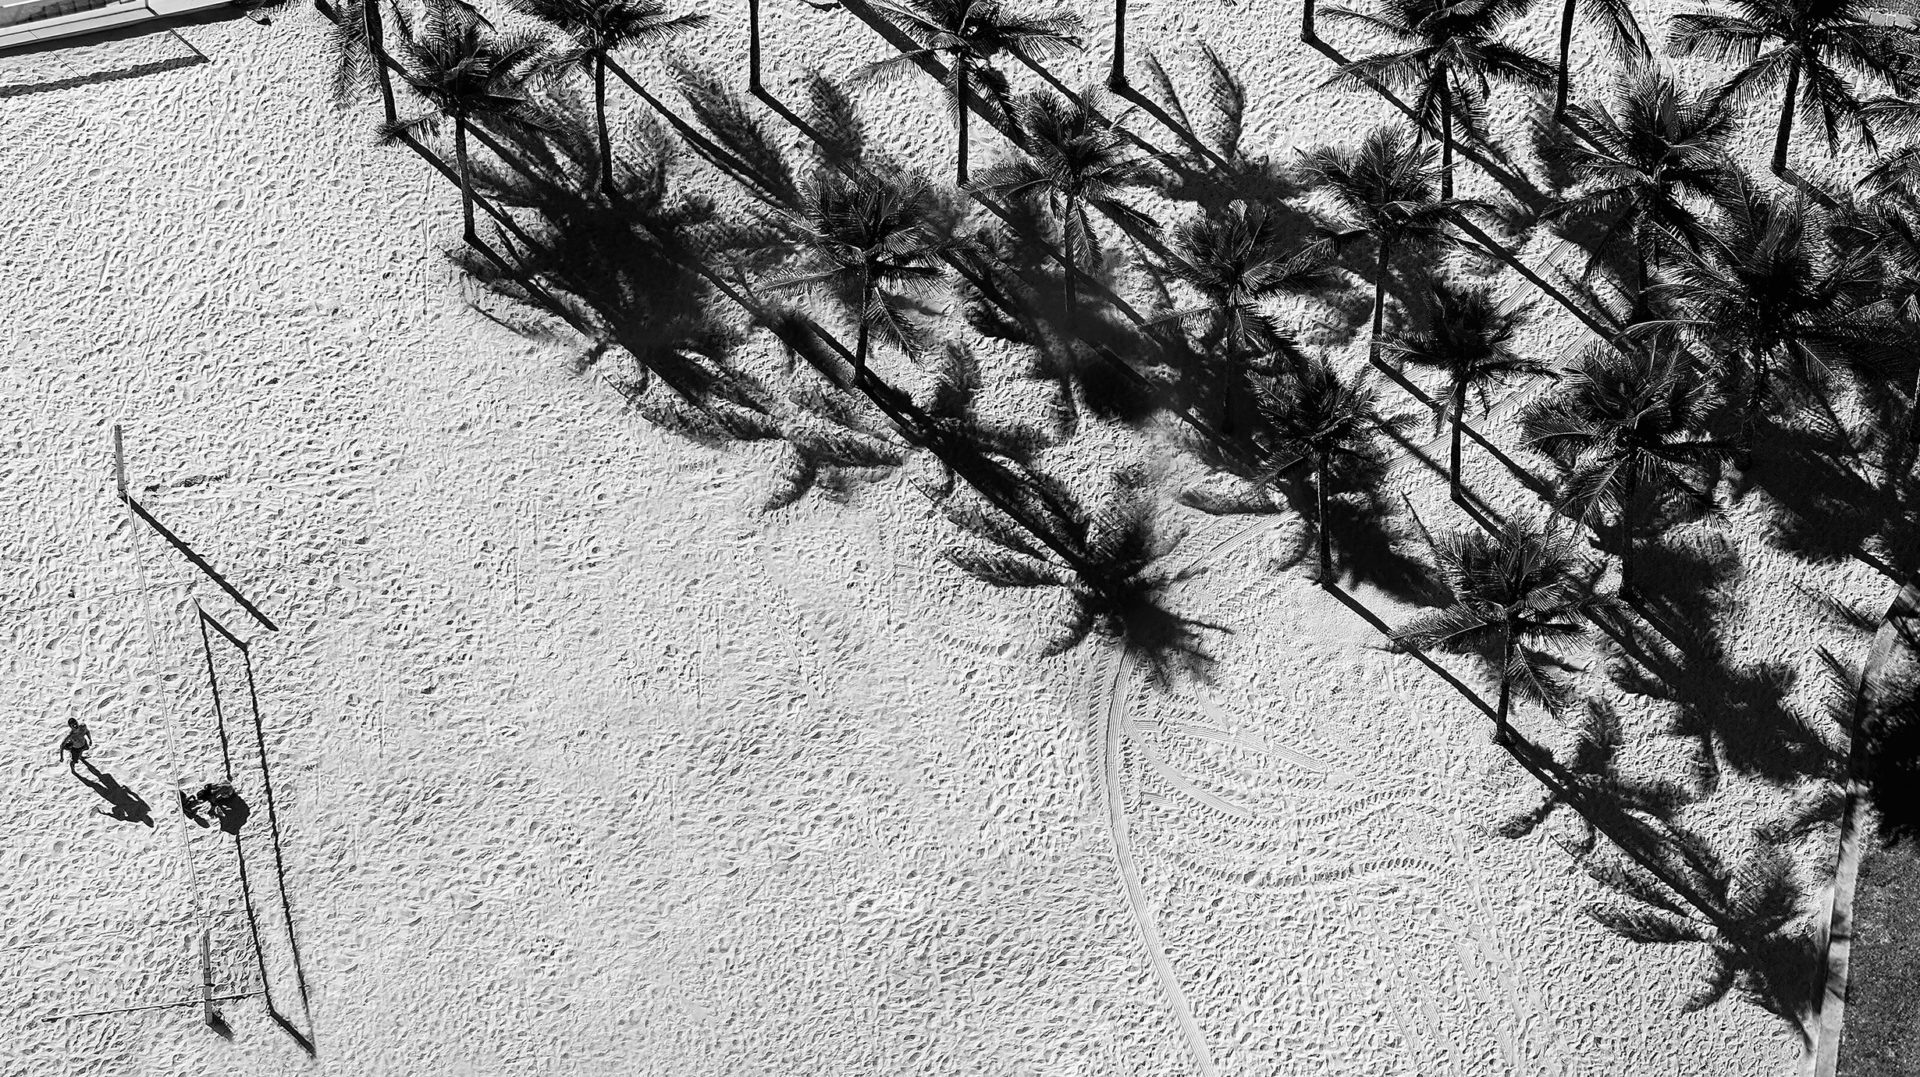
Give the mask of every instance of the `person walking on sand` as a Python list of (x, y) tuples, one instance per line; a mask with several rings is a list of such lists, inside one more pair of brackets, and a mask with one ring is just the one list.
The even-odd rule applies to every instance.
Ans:
[(69, 767), (77, 773), (78, 766), (85, 762), (84, 755), (91, 749), (92, 743), (90, 733), (87, 726), (76, 718), (69, 717), (68, 722), (69, 729), (60, 745), (60, 751), (63, 756), (71, 755)]

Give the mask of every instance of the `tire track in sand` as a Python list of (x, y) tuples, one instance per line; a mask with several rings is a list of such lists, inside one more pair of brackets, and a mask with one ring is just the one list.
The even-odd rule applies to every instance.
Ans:
[[(1123, 640), (1117, 649), (1108, 680), (1100, 768), (1117, 862), (1131, 913), (1156, 974), (1202, 1077), (1219, 1077), (1219, 1071), (1166, 954), (1142, 888), (1137, 861), (1132, 848), (1121, 785), (1121, 746), (1125, 735), (1127, 704), (1121, 688), (1134, 658), (1134, 648)], [(1190, 571), (1250, 544), (1265, 531), (1281, 529), (1290, 518), (1286, 513), (1257, 516), (1229, 532), (1189, 560), (1185, 568)], [(1419, 445), (1395, 455), (1389, 468), (1398, 471), (1429, 455), (1442, 442), (1438, 437), (1429, 444)], [(1520, 405), (1517, 393), (1502, 401), (1492, 414), (1503, 416)], [(1099, 711), (1098, 700), (1090, 710)]]
[(1219, 1072), (1162, 943), (1142, 886), (1137, 860), (1134, 854), (1122, 792), (1121, 749), (1127, 711), (1126, 696), (1121, 689), (1131, 667), (1132, 649), (1124, 643), (1117, 648), (1111, 661), (1112, 673), (1108, 679), (1102, 766), (1104, 793), (1117, 864), (1132, 916), (1152, 965), (1202, 1077), (1218, 1077)]

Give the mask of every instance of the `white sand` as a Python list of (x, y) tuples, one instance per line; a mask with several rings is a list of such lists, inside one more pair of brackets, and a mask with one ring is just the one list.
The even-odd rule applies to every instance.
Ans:
[[(1299, 576), (1264, 567), (1298, 538), (1298, 521), (1196, 520), (1189, 555), (1238, 536), (1176, 599), (1182, 610), (1230, 625), (1212, 686), (1150, 692), (1130, 664), (1110, 710), (1111, 649), (1033, 660), (1046, 610), (968, 581), (934, 555), (953, 534), (900, 479), (760, 516), (771, 453), (696, 448), (627, 414), (609, 390), (471, 313), (438, 250), (457, 239), (457, 193), (404, 151), (371, 147), (372, 108), (344, 116), (324, 104), (319, 17), (290, 9), (265, 30), (240, 19), (180, 31), (213, 62), (165, 74), (9, 100), (0, 115), (5, 319), (1, 319), (0, 594), (9, 819), (0, 856), (0, 1071), (12, 1075), (334, 1074), (1190, 1074), (1197, 1035), (1221, 1074), (1751, 1075), (1788, 1073), (1798, 1049), (1772, 1018), (1735, 1002), (1681, 1016), (1688, 955), (1615, 940), (1576, 912), (1598, 892), (1542, 834), (1508, 842), (1490, 829), (1533, 794), (1464, 702)], [(251, 1000), (230, 1005), (231, 1045), (185, 1008), (43, 1024), (47, 1015), (189, 999), (200, 982), (188, 938), (205, 916), (222, 985), (259, 986), (229, 850), (166, 809), (170, 785), (216, 771), (219, 758), (192, 599), (252, 640), (319, 1056), (309, 1063)], [(1317, 88), (1328, 65), (1296, 42), (1293, 6), (1162, 2), (1132, 9), (1136, 48), (1215, 39), (1252, 87), (1250, 140), (1275, 152), (1356, 136), (1384, 107)], [(1887, 590), (1862, 569), (1785, 561), (1734, 512), (1752, 616), (1734, 651), (1804, 669), (1796, 702), (1814, 700), (1814, 646), (1859, 650), (1793, 597), (1796, 582), (1869, 601)], [(845, 69), (886, 49), (852, 18), (771, 0), (768, 67)], [(284, 631), (266, 634), (113, 502), (108, 427), (125, 423), (135, 495), (260, 602)], [(155, 830), (109, 821), (52, 756), (68, 715), (92, 724), (99, 763), (156, 808)], [(944, 176), (952, 150), (930, 85), (906, 79), (876, 115), (892, 146)], [(1736, 779), (1691, 820), (1733, 837), (1783, 804), (1782, 793)], [(1113, 803), (1125, 819), (1159, 955), (1145, 949), (1114, 862)], [(744, 66), (744, 12), (730, 10), (690, 51)], [(1095, 430), (1061, 465), (1085, 469), (1151, 450)], [(1446, 520), (1443, 481), (1407, 473), (1426, 519)], [(1121, 788), (1108, 800), (1107, 720), (1122, 720)], [(1572, 338), (1568, 319), (1548, 311), (1537, 345), (1554, 352)], [(1621, 698), (1637, 734), (1661, 727), (1657, 706)], [(1154, 961), (1177, 980), (1193, 1024), (1183, 1033)], [(1674, 745), (1647, 740), (1635, 762), (1677, 768)], [(1543, 10), (1525, 41), (1547, 53), (1552, 19)], [(1104, 66), (1098, 12), (1086, 77)]]

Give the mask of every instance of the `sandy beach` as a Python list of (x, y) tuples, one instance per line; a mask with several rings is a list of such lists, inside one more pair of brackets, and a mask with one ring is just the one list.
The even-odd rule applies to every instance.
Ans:
[[(1686, 1014), (1693, 950), (1630, 944), (1579, 912), (1605, 895), (1554, 842), (1579, 831), (1563, 810), (1524, 839), (1497, 832), (1540, 795), (1469, 703), (1315, 583), (1302, 515), (1205, 516), (1171, 500), (1202, 475), (1169, 434), (1094, 421), (1042, 459), (1078, 482), (1132, 463), (1151, 473), (1186, 535), (1175, 561), (1207, 570), (1170, 591), (1174, 610), (1231, 630), (1205, 633), (1209, 677), (1154, 683), (1144, 655), (1098, 638), (1058, 658), (1036, 658), (1055, 611), (1026, 591), (988, 589), (939, 557), (957, 533), (899, 471), (763, 513), (780, 460), (769, 444), (713, 448), (653, 427), (571, 355), (489, 321), (445, 252), (460, 241), (460, 192), (403, 149), (374, 145), (377, 105), (334, 106), (319, 14), (291, 6), (171, 29), (208, 62), (8, 97), (0, 114), (6, 318), (0, 320), (0, 765), (15, 808), (0, 845), (0, 1071), (25, 1077), (327, 1074), (486, 1077), (683, 1074), (1228, 1075), (1783, 1077), (1800, 1072), (1802, 1040), (1785, 1022), (1736, 999)], [(1780, 549), (1760, 494), (1686, 532), (1729, 576), (1725, 658), (1831, 743), (1820, 650), (1857, 663), (1869, 640), (1822, 615), (1811, 595), (1882, 608), (1895, 589), (1859, 562), (1798, 560)], [(1190, 85), (1210, 41), (1249, 86), (1247, 142), (1277, 158), (1358, 136), (1389, 113), (1371, 94), (1323, 87), (1330, 63), (1298, 41), (1295, 7), (1163, 0), (1129, 9), (1130, 40)], [(852, 13), (768, 0), (766, 65), (783, 93), (810, 67), (845, 74), (891, 50)], [(948, 180), (953, 137), (936, 84), (907, 77), (858, 91), (876, 145)], [(1734, 851), (1793, 801), (1797, 779), (1733, 747), (1718, 792), (1685, 808), (1686, 824)], [(1697, 740), (1671, 734), (1675, 703), (1610, 687), (1612, 657), (1596, 646), (1574, 655), (1577, 678), (1620, 710), (1631, 770), (1685, 780)], [(1445, 441), (1404, 395), (1391, 403), (1419, 418), (1384, 487), (1435, 528), (1464, 522), (1447, 498)], [(215, 779), (228, 765), (257, 811), (243, 840), (251, 907), (229, 838), (181, 819), (173, 791)], [(111, 818), (55, 751), (70, 716), (91, 727), (94, 764), (151, 807), (153, 826)], [(269, 632), (116, 498), (112, 430), (123, 429), (128, 492), (276, 622)], [(744, 87), (745, 11), (732, 4), (676, 47)], [(1307, 340), (1364, 364), (1365, 333), (1302, 301), (1288, 311)], [(1465, 477), (1503, 511), (1533, 511), (1528, 490), (1477, 449)], [(1581, 338), (1579, 324), (1542, 302), (1522, 347), (1561, 362)], [(1055, 66), (1075, 86), (1103, 76), (1111, 12), (1087, 8), (1089, 51)], [(1742, 123), (1741, 159), (1764, 176), (1772, 114), (1759, 107)], [(1390, 624), (1417, 611), (1404, 594), (1356, 585), (1354, 598)], [(1557, 26), (1538, 8), (1510, 40), (1551, 56)], [(675, 166), (725, 208), (745, 201), (691, 158)], [(1794, 849), (1811, 893), (1831, 849), (1816, 833)], [(1516, 724), (1543, 745), (1565, 747), (1566, 728), (1529, 709)], [(208, 1031), (197, 1002), (206, 981), (221, 993), (230, 1039)], [(1807, 169), (1859, 170), (1805, 134)], [(1601, 84), (1613, 61), (1576, 51), (1577, 86)], [(1443, 654), (1441, 664), (1491, 699), (1482, 666)], [(1638, 13), (1653, 39), (1679, 5), (1664, 0)], [(1505, 296), (1528, 286), (1495, 266), (1475, 270)], [(271, 776), (279, 845), (265, 827), (263, 773)], [(248, 645), (202, 636), (200, 609)], [(1516, 459), (1526, 450), (1496, 421), (1487, 436)], [(989, 393), (1010, 410), (1024, 390), (1010, 378)], [(1136, 116), (1141, 136), (1172, 148), (1170, 132)], [(268, 1016), (264, 990), (314, 1053)], [(1547, 265), (1552, 243), (1536, 237), (1521, 255)], [(1007, 152), (982, 129), (976, 161)], [(1722, 73), (1688, 60), (1694, 85)]]

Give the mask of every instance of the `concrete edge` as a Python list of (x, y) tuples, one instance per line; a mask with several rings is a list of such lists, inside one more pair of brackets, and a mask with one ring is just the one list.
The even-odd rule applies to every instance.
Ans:
[(143, 0), (122, 0), (122, 2), (86, 11), (16, 24), (0, 34), (0, 48), (38, 43), (115, 27), (153, 17), (153, 13)]
[[(1849, 750), (1849, 770), (1832, 884), (1828, 888), (1828, 901), (1824, 916), (1815, 926), (1815, 944), (1820, 948), (1824, 979), (1811, 1019), (1811, 1042), (1802, 1072), (1807, 1077), (1835, 1077), (1842, 1035), (1849, 982), (1852, 909), (1861, 858), (1861, 812), (1864, 805), (1864, 786), (1856, 779), (1857, 754)], [(1859, 713), (1863, 715), (1881, 669), (1900, 639), (1893, 622), (1912, 616), (1920, 609), (1920, 589), (1909, 583), (1892, 600), (1875, 635), (1861, 678)], [(1849, 742), (1858, 742), (1854, 733)]]
[(165, 19), (232, 4), (235, 0), (124, 0), (120, 3), (88, 11), (25, 23), (0, 34), (0, 51), (21, 46), (37, 45), (152, 20)]

